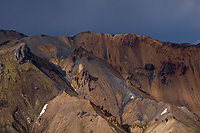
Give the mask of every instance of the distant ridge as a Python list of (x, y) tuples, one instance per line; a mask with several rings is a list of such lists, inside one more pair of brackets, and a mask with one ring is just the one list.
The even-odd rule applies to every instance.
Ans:
[(26, 35), (13, 30), (5, 30), (1, 29), (0, 32), (0, 46), (1, 46), (9, 42), (14, 39), (20, 39), (28, 36), (26, 36)]
[(3, 39), (1, 38), (13, 37), (20, 38), (27, 37), (25, 34), (17, 32), (18, 31), (12, 30), (5, 30), (1, 29), (0, 32), (0, 38)]

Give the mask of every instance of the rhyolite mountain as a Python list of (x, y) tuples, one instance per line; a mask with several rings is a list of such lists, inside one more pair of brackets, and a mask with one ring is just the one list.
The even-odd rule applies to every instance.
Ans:
[(53, 37), (45, 35), (30, 36), (30, 37), (16, 31), (0, 30), (0, 132), (103, 132), (136, 132), (140, 133), (145, 132), (200, 132), (200, 60), (200, 45), (178, 44), (158, 41), (147, 36), (140, 36), (133, 34), (126, 34), (112, 35), (100, 33), (84, 32), (74, 36), (69, 37), (63, 36)]

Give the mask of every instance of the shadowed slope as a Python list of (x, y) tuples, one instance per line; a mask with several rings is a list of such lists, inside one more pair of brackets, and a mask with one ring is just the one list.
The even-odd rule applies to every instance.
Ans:
[(73, 52), (70, 47), (58, 40), (57, 38), (49, 36), (43, 35), (39, 35), (37, 36), (33, 36), (26, 38), (20, 40), (20, 43), (26, 43), (27, 45), (35, 55), (49, 61), (50, 60), (57, 60), (57, 62), (64, 58), (66, 58)]

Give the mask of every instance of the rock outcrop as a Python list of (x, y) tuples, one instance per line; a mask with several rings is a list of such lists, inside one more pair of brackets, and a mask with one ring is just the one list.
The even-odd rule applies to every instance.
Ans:
[(14, 57), (16, 61), (20, 64), (26, 63), (28, 61), (32, 59), (32, 56), (30, 50), (27, 46), (27, 45), (23, 43), (21, 44), (16, 48), (13, 50), (13, 52), (15, 56), (16, 57)]

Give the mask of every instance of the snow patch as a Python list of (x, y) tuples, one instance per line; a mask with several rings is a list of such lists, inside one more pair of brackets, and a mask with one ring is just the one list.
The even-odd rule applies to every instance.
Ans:
[(45, 114), (46, 107), (47, 109), (48, 104), (45, 104), (40, 114), (40, 117), (44, 112)]
[(132, 94), (131, 99), (134, 99), (134, 96)]
[(160, 114), (162, 115), (166, 113), (167, 113), (167, 108), (165, 108), (165, 110)]

